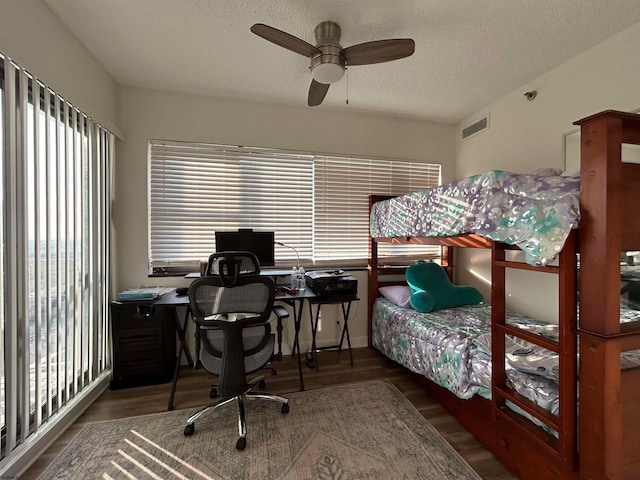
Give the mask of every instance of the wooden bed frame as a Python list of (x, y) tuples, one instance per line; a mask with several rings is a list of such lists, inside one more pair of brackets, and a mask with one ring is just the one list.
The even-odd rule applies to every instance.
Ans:
[[(521, 262), (508, 261), (504, 250), (513, 248), (472, 235), (447, 238), (371, 238), (369, 269), (369, 343), (371, 347), (371, 311), (380, 286), (399, 283), (398, 276), (404, 273), (404, 268), (379, 265), (377, 247), (380, 242), (433, 244), (442, 246), (442, 265), (453, 280), (453, 247), (491, 248), (492, 360), (492, 401), (478, 397), (463, 401), (447, 390), (425, 379), (425, 389), (433, 396), (506, 465), (522, 479), (638, 479), (640, 473), (640, 368), (621, 369), (620, 352), (640, 348), (640, 321), (620, 324), (620, 251), (640, 249), (640, 164), (622, 163), (621, 147), (623, 143), (640, 145), (640, 115), (608, 110), (575, 122), (581, 129), (581, 218), (578, 231), (573, 231), (559, 255), (558, 266), (537, 267)], [(559, 275), (559, 341), (551, 341), (505, 324), (505, 272), (508, 267)], [(559, 354), (559, 415), (552, 415), (506, 386), (505, 361), (505, 334), (515, 335)], [(551, 435), (505, 406), (508, 400), (558, 432), (558, 438)], [(370, 196), (370, 205), (390, 197)], [(580, 309), (579, 325), (577, 321), (578, 290)], [(578, 251), (580, 260), (578, 285)]]

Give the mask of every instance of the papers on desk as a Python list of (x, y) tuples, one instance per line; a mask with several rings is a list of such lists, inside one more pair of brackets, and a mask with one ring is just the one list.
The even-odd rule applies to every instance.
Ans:
[(149, 300), (155, 300), (174, 290), (172, 287), (141, 287), (125, 290), (117, 294), (117, 301)]

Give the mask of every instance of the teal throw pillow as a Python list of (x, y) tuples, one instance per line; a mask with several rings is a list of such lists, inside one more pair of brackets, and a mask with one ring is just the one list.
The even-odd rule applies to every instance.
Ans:
[(415, 310), (422, 312), (428, 312), (441, 309), (461, 306), (479, 304), (483, 299), (482, 295), (475, 287), (453, 285), (448, 278), (444, 269), (439, 265), (432, 262), (419, 261), (406, 270), (406, 279), (412, 291), (410, 303)]

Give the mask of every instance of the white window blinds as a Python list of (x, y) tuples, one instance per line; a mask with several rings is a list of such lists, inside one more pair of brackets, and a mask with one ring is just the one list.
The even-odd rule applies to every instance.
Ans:
[[(250, 228), (256, 231), (274, 231), (276, 241), (293, 246), (298, 250), (301, 260), (308, 264), (312, 261), (312, 240), (313, 164), (311, 155), (293, 152), (198, 143), (151, 140), (149, 156), (149, 246), (151, 272), (156, 274), (193, 269), (196, 263), (209, 257), (215, 250), (215, 231)], [(293, 263), (296, 254), (292, 249), (276, 246), (276, 263)]]
[[(160, 140), (151, 140), (149, 146), (149, 238), (150, 270), (152, 274), (180, 273), (193, 270), (215, 250), (215, 231), (249, 228), (259, 231), (275, 231), (275, 240), (298, 249), (303, 265), (339, 264), (343, 266), (365, 265), (368, 254), (369, 227), (368, 198), (369, 194), (398, 195), (440, 184), (440, 165), (396, 160), (333, 156), (273, 149)], [(438, 247), (386, 245), (380, 251), (380, 257), (410, 253), (435, 253)], [(277, 267), (295, 264), (295, 251), (276, 245), (275, 256)]]
[[(369, 194), (396, 196), (439, 185), (441, 181), (440, 174), (441, 165), (396, 160), (359, 158), (335, 156), (315, 156), (314, 187), (315, 206), (314, 227), (314, 250), (315, 258), (338, 263), (348, 259), (350, 265), (358, 264), (368, 257), (369, 227)], [(410, 254), (439, 253), (439, 247), (425, 246), (381, 244), (379, 248), (379, 257), (388, 257)]]

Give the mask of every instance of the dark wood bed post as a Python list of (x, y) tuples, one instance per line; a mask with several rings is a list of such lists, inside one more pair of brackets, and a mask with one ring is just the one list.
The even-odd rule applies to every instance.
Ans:
[(581, 128), (581, 165), (580, 278), (579, 282), (580, 298), (579, 343), (580, 356), (579, 409), (579, 474), (581, 479), (604, 479), (637, 478), (640, 471), (640, 413), (640, 368), (621, 371), (620, 352), (640, 348), (640, 322), (620, 324), (620, 251), (640, 249), (640, 165), (621, 163), (621, 143), (640, 144), (640, 115), (611, 111), (605, 111), (576, 122)]
[(450, 281), (454, 284), (454, 248), (451, 246), (441, 246), (441, 265), (445, 270)]
[[(378, 295), (378, 253), (377, 244), (369, 234), (369, 250), (368, 273), (368, 297), (367, 301), (368, 311), (367, 331), (368, 345), (372, 349), (371, 317), (373, 308), (373, 304)], [(370, 213), (374, 203), (385, 199), (392, 198), (389, 196), (369, 195), (369, 211)]]

